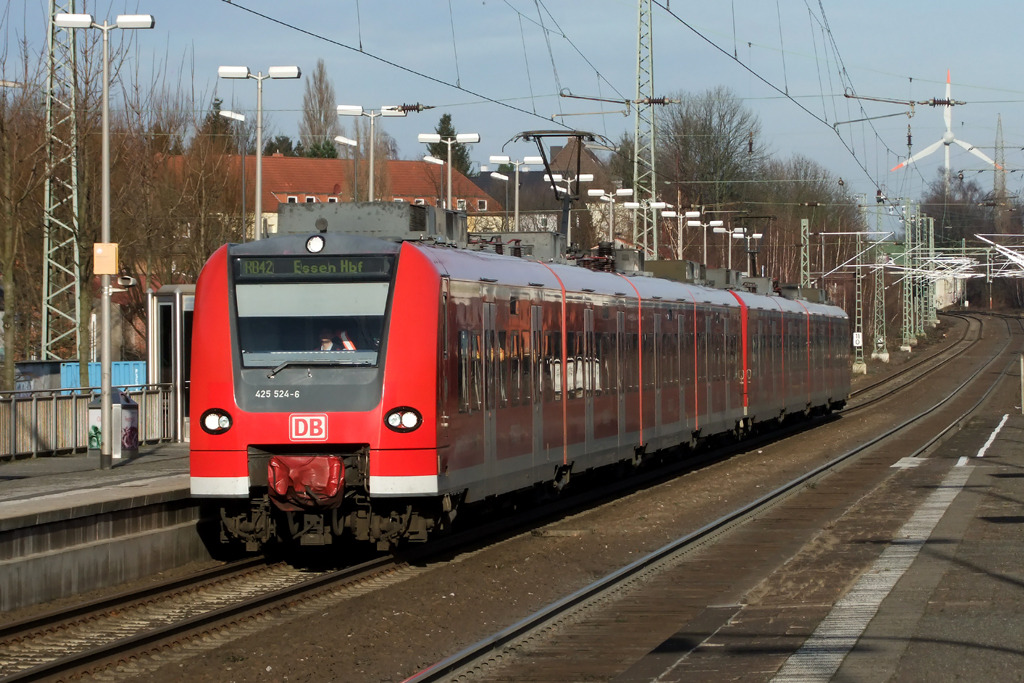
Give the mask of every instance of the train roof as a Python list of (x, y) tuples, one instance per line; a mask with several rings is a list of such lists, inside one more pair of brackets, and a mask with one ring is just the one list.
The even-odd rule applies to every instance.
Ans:
[[(819, 315), (841, 318), (849, 317), (841, 308), (804, 301), (795, 301), (776, 296), (763, 296), (737, 290), (730, 291), (636, 274), (625, 274), (595, 271), (575, 266), (542, 262), (490, 252), (451, 248), (430, 242), (405, 242), (421, 252), (435, 264), (442, 273), (461, 279), (500, 283), (508, 286), (558, 288), (564, 286), (567, 293), (595, 293), (635, 300), (638, 294), (644, 301), (687, 302), (703, 303), (726, 307), (739, 307), (737, 296), (750, 308)], [(326, 243), (320, 255), (397, 253), (404, 243), (356, 235), (328, 233), (322, 235)], [(261, 241), (229, 245), (228, 255), (307, 255), (306, 242), (315, 233), (307, 234), (284, 235)]]

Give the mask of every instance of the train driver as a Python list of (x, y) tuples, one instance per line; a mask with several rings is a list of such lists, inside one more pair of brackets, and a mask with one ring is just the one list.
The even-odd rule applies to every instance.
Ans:
[(337, 340), (331, 332), (327, 328), (323, 328), (318, 335), (321, 344), (315, 349), (317, 350), (324, 351), (337, 350), (341, 348)]

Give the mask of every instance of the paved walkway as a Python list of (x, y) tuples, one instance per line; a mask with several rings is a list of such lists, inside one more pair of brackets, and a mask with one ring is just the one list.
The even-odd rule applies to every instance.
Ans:
[(140, 456), (129, 460), (116, 461), (111, 470), (99, 470), (99, 456), (81, 455), (46, 457), (0, 464), (0, 521), (32, 516), (59, 510), (68, 510), (130, 499), (143, 500), (154, 495), (188, 494), (188, 444), (159, 444), (140, 448)]

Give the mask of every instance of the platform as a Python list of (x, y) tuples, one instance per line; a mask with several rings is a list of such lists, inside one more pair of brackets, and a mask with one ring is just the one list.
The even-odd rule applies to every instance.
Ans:
[(699, 611), (670, 638), (613, 679), (618, 683), (735, 680), (776, 682), (875, 681), (1019, 680), (1024, 647), (1024, 420), (1017, 406), (1012, 413), (991, 411), (980, 415), (926, 457), (897, 460), (889, 479), (780, 565), (770, 576)]
[(83, 455), (41, 458), (0, 464), (0, 610), (5, 611), (74, 595), (154, 574), (195, 560), (210, 559), (197, 531), (202, 511), (189, 495), (188, 444), (163, 444), (141, 447), (139, 457), (116, 463), (111, 470), (99, 470), (99, 457)]

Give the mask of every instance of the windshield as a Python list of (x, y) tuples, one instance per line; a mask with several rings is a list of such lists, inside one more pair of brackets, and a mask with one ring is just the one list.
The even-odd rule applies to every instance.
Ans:
[(277, 367), (283, 363), (330, 362), (342, 365), (376, 365), (382, 336), (389, 286), (389, 282), (323, 282), (295, 283), (278, 282), (255, 284), (236, 284), (235, 290), (238, 319), (237, 327), (243, 367)]

